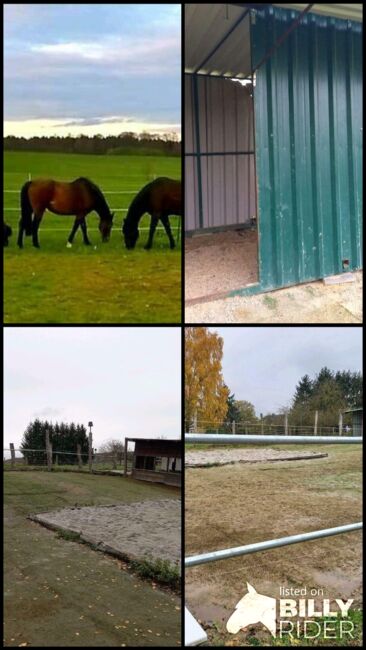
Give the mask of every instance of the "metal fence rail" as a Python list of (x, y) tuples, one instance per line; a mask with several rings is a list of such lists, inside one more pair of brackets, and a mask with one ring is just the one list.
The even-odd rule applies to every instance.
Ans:
[(190, 567), (214, 561), (236, 557), (261, 551), (280, 547), (330, 536), (362, 529), (362, 522), (351, 524), (295, 535), (280, 538), (263, 542), (255, 543), (243, 546), (191, 556), (185, 558), (185, 567)]
[(362, 442), (362, 437), (348, 436), (304, 436), (298, 435), (294, 436), (278, 435), (243, 435), (221, 434), (185, 434), (185, 441), (190, 443), (239, 444), (291, 444), (295, 443), (300, 444), (358, 444)]
[[(266, 550), (344, 533), (351, 532), (362, 529), (362, 521), (332, 528), (309, 532), (251, 544), (185, 557), (184, 563), (186, 568), (206, 563), (240, 556)], [(284, 444), (293, 443), (324, 444), (362, 444), (362, 437), (338, 436), (285, 436), (263, 435), (245, 435), (193, 434), (185, 433), (185, 442), (195, 443), (234, 444), (263, 444), (267, 443)]]

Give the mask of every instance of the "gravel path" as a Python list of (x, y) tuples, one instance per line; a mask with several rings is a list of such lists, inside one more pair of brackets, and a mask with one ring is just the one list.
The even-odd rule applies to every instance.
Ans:
[(185, 452), (185, 467), (201, 467), (216, 464), (224, 465), (236, 462), (248, 462), (246, 463), (279, 461), (301, 459), (309, 459), (325, 457), (328, 454), (311, 451), (303, 451), (305, 452), (277, 450), (269, 448), (257, 449), (223, 449)]
[(161, 558), (179, 564), (181, 551), (181, 502), (177, 499), (165, 499), (157, 501), (146, 501), (129, 504), (92, 507), (67, 508), (57, 511), (41, 513), (33, 517), (37, 522), (82, 534), (81, 538), (90, 543), (100, 546), (101, 550), (110, 550), (122, 553), (130, 559), (140, 559), (146, 556), (156, 559)]

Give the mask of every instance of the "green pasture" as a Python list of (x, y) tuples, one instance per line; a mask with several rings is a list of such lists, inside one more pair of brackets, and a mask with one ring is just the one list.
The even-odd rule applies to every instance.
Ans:
[[(159, 228), (156, 233), (152, 250), (146, 252), (143, 248), (148, 236), (149, 219), (147, 215), (140, 221), (140, 236), (136, 249), (129, 252), (124, 246), (121, 232), (122, 220), (131, 201), (138, 190), (156, 176), (181, 177), (181, 160), (176, 157), (150, 156), (108, 156), (23, 152), (4, 152), (4, 219), (14, 229), (8, 248), (4, 249), (4, 322), (9, 323), (175, 323), (181, 322), (181, 243), (171, 252), (164, 230)], [(102, 245), (98, 228), (98, 218), (95, 212), (87, 217), (88, 229), (93, 246), (87, 248), (82, 242), (81, 231), (77, 233), (72, 249), (66, 249), (66, 242), (73, 223), (73, 217), (45, 214), (39, 230), (40, 250), (33, 249), (30, 238), (25, 238), (24, 250), (19, 250), (16, 245), (17, 228), (19, 219), (19, 190), (30, 174), (32, 178), (49, 176), (60, 180), (72, 180), (81, 175), (89, 177), (105, 192), (124, 192), (120, 194), (105, 194), (109, 207), (119, 210), (116, 214), (110, 242)], [(178, 219), (171, 216), (171, 225), (176, 239)]]

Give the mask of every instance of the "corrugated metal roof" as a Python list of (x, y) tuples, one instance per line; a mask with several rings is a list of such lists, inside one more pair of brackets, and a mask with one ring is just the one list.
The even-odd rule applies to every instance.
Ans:
[[(324, 3), (320, 4), (314, 4), (310, 12), (344, 19), (348, 19), (358, 21), (362, 21), (363, 17), (363, 4), (333, 4)], [(274, 6), (303, 11), (307, 5), (305, 4), (274, 4)]]
[(206, 58), (242, 17), (246, 16), (231, 33), (229, 37), (220, 47), (200, 70), (200, 74), (208, 74), (232, 77), (243, 78), (250, 74), (250, 37), (248, 13), (247, 9), (231, 4), (185, 4), (185, 72), (195, 72), (202, 64)]
[[(250, 54), (250, 30), (248, 10), (245, 4), (185, 4), (185, 71), (191, 73), (199, 70), (200, 74), (241, 78), (245, 78), (251, 73)], [(362, 4), (327, 4), (314, 4), (311, 10), (312, 13), (358, 21), (362, 21), (363, 11)], [(308, 4), (275, 4), (272, 6), (283, 7), (288, 10), (303, 11)], [(231, 34), (214, 53), (216, 48), (229, 32)], [(243, 20), (235, 28), (235, 24), (244, 16)], [(213, 52), (208, 61), (204, 60)]]

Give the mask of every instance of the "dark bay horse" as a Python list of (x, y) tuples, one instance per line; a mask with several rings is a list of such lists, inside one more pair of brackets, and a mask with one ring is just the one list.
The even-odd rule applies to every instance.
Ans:
[(3, 225), (3, 246), (8, 246), (9, 237), (12, 235), (12, 228), (7, 224), (6, 224), (4, 220)]
[(48, 179), (42, 179), (26, 182), (21, 189), (21, 218), (19, 223), (18, 246), (23, 248), (23, 234), (32, 235), (33, 246), (39, 248), (38, 231), (41, 220), (46, 209), (55, 214), (62, 215), (76, 215), (73, 227), (68, 238), (67, 246), (71, 247), (75, 235), (80, 225), (82, 231), (84, 244), (90, 245), (85, 218), (94, 209), (100, 217), (99, 228), (103, 242), (109, 241), (113, 220), (113, 216), (101, 191), (93, 182), (86, 178), (81, 177), (71, 182), (60, 182)]
[(138, 224), (142, 216), (146, 213), (151, 214), (151, 220), (148, 240), (145, 246), (145, 250), (152, 247), (153, 238), (159, 219), (162, 223), (168, 236), (171, 250), (176, 246), (172, 234), (169, 221), (169, 215), (182, 215), (181, 181), (179, 181), (164, 177), (160, 177), (143, 187), (133, 200), (128, 210), (127, 216), (124, 220), (122, 230), (124, 237), (125, 244), (128, 249), (134, 249), (139, 235)]

